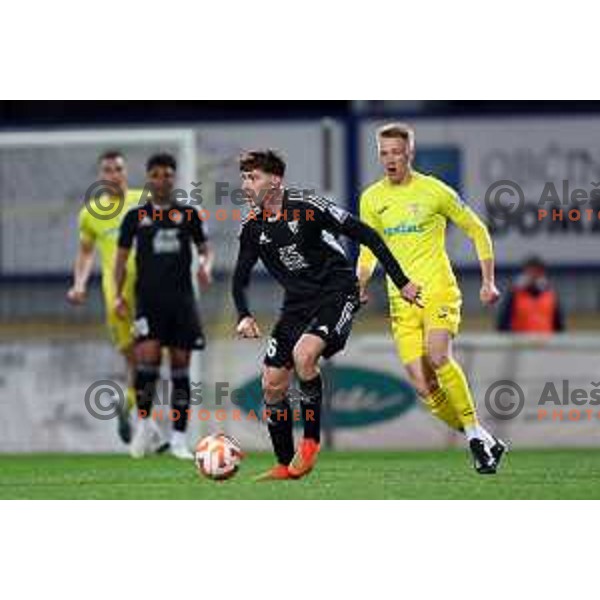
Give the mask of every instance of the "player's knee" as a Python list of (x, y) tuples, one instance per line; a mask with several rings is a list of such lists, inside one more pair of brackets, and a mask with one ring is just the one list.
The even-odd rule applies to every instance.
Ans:
[(448, 361), (450, 357), (448, 350), (430, 350), (428, 353), (428, 359), (430, 363), (434, 370), (436, 370), (444, 366)]
[(318, 356), (310, 349), (300, 346), (295, 348), (293, 353), (294, 365), (297, 374), (300, 379), (306, 380), (312, 379), (318, 375)]
[(287, 379), (284, 379), (267, 374), (263, 374), (262, 381), (262, 387), (264, 400), (268, 404), (274, 404), (280, 402), (286, 395), (288, 388), (288, 384)]

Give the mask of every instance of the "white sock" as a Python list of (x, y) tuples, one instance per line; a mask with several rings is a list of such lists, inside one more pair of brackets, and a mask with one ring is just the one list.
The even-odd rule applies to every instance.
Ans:
[(475, 439), (479, 439), (483, 441), (485, 445), (489, 448), (495, 444), (495, 440), (488, 431), (479, 424), (469, 426), (465, 427), (465, 434), (468, 441)]
[(173, 430), (171, 434), (171, 444), (174, 446), (186, 446), (186, 433), (181, 431)]
[(481, 426), (479, 426), (480, 432), (480, 437), (481, 437), (488, 448), (488, 449), (495, 445), (496, 443), (495, 439), (493, 437), (486, 429)]

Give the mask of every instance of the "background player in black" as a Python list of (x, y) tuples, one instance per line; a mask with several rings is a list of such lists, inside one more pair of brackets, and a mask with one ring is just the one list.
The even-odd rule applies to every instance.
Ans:
[[(260, 330), (248, 307), (246, 292), (252, 268), (259, 258), (285, 291), (282, 311), (267, 343), (262, 380), (264, 398), (270, 413), (268, 428), (279, 464), (258, 479), (283, 479), (302, 476), (310, 471), (315, 464), (319, 449), (322, 384), (318, 363), (321, 356), (330, 357), (343, 348), (350, 333), (354, 313), (359, 309), (358, 291), (354, 268), (337, 239), (337, 234), (342, 234), (370, 248), (408, 302), (420, 304), (420, 289), (409, 281), (383, 241), (375, 231), (327, 199), (310, 196), (283, 187), (285, 162), (273, 151), (256, 151), (243, 156), (240, 165), (243, 189), (253, 206), (241, 229), (239, 254), (233, 280), (233, 294), (238, 314), (237, 332), (241, 337), (252, 338), (261, 336)], [(294, 454), (291, 412), (287, 396), (293, 368), (300, 382), (304, 436)]]
[(118, 314), (125, 314), (125, 301), (122, 294), (129, 252), (135, 240), (137, 276), (135, 295), (136, 300), (135, 339), (136, 370), (135, 385), (139, 419), (130, 448), (130, 454), (138, 459), (151, 450), (158, 434), (156, 424), (149, 418), (161, 361), (161, 346), (169, 347), (172, 387), (171, 401), (173, 426), (170, 448), (172, 453), (179, 458), (193, 458), (185, 440), (190, 394), (189, 366), (192, 348), (203, 348), (204, 340), (195, 302), (191, 275), (192, 243), (197, 249), (200, 261), (198, 275), (201, 287), (205, 288), (210, 284), (213, 255), (207, 244), (202, 222), (196, 209), (176, 205), (171, 198), (176, 172), (176, 161), (170, 154), (158, 154), (147, 161), (147, 187), (152, 198), (145, 205), (132, 208), (124, 218), (121, 225), (115, 269), (116, 294), (115, 309)]

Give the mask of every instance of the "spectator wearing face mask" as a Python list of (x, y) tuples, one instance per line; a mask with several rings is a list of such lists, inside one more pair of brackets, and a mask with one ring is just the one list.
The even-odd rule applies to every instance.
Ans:
[(564, 331), (564, 320), (557, 292), (551, 285), (547, 277), (545, 263), (538, 257), (532, 257), (525, 262), (521, 273), (512, 285), (509, 292), (505, 295), (504, 300), (500, 307), (497, 327), (499, 331), (521, 334), (550, 334)]

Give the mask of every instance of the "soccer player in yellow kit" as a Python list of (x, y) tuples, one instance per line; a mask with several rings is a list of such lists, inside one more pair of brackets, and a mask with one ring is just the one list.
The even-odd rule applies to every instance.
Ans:
[(107, 151), (98, 158), (98, 179), (110, 182), (117, 193), (113, 194), (108, 193), (90, 201), (90, 206), (84, 206), (79, 213), (79, 249), (74, 263), (73, 284), (67, 293), (67, 300), (74, 305), (80, 305), (86, 302), (88, 281), (94, 265), (96, 250), (100, 258), (106, 322), (110, 337), (115, 347), (126, 359), (128, 380), (127, 403), (119, 413), (118, 431), (122, 441), (128, 444), (132, 436), (129, 420), (129, 408), (135, 406), (135, 390), (133, 386), (133, 375), (132, 326), (135, 307), (134, 302), (135, 265), (133, 253), (130, 257), (125, 293), (129, 313), (122, 319), (118, 318), (113, 309), (116, 296), (112, 274), (116, 256), (119, 227), (124, 216), (132, 206), (139, 202), (143, 190), (128, 190), (127, 167), (124, 155), (117, 151)]
[[(395, 123), (378, 129), (377, 138), (379, 158), (386, 175), (363, 191), (360, 200), (360, 218), (379, 232), (411, 281), (422, 287), (423, 308), (406, 303), (388, 280), (389, 304), (392, 330), (400, 358), (414, 387), (428, 409), (452, 429), (464, 432), (473, 456), (475, 469), (481, 474), (494, 473), (507, 446), (482, 427), (478, 420), (472, 395), (464, 372), (452, 355), (452, 340), (457, 333), (460, 323), (461, 295), (445, 246), (446, 221), (451, 220), (474, 242), (482, 272), (481, 300), (484, 305), (494, 304), (500, 296), (494, 281), (494, 260), (492, 243), (487, 229), (475, 212), (468, 207), (454, 190), (436, 178), (419, 173), (412, 168), (415, 147), (414, 132), (407, 124)], [(362, 246), (358, 264), (358, 274), (362, 302), (367, 300), (366, 288), (377, 262), (368, 248)]]

